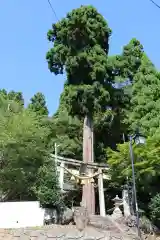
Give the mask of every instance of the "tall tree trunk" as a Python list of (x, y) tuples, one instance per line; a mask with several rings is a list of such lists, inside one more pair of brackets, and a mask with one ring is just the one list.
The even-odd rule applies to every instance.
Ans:
[[(86, 115), (84, 119), (83, 132), (83, 162), (86, 163), (90, 163), (94, 162), (94, 158), (93, 139), (93, 124), (92, 119), (90, 116)], [(94, 183), (85, 183), (87, 184), (83, 185), (82, 199), (82, 203), (87, 209), (89, 214), (95, 214), (95, 194)], [(91, 169), (90, 172), (91, 173), (92, 173)]]

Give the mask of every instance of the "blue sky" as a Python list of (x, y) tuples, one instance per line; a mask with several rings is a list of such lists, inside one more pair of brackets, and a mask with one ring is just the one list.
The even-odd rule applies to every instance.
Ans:
[[(64, 76), (54, 76), (49, 72), (45, 58), (46, 53), (50, 45), (47, 40), (46, 35), (48, 30), (56, 20), (46, 0), (0, 0), (0, 28), (1, 32), (0, 43), (0, 88), (4, 88), (8, 90), (22, 91), (27, 104), (30, 98), (38, 91), (42, 92), (45, 94), (48, 107), (51, 114), (55, 112), (59, 103), (59, 96), (63, 89), (64, 80)], [(159, 48), (160, 38), (159, 26), (160, 20), (160, 10), (151, 4), (149, 0), (75, 0), (51, 0), (53, 6), (59, 19), (65, 16), (67, 12), (82, 5), (94, 5), (106, 19), (113, 32), (110, 42), (110, 54), (120, 53), (124, 45), (128, 43), (131, 38), (135, 37), (140, 40), (144, 47), (146, 52), (155, 65), (160, 69), (160, 46)], [(160, 4), (160, 0), (156, 2)]]

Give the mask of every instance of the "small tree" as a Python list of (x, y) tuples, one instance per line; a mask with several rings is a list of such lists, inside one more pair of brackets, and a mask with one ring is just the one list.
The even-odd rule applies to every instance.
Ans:
[(60, 187), (59, 189), (58, 183), (57, 172), (54, 164), (52, 163), (54, 162), (48, 162), (50, 163), (46, 164), (39, 169), (37, 177), (37, 181), (33, 189), (37, 198), (40, 202), (41, 206), (47, 208), (55, 208), (59, 211), (64, 205), (62, 195), (60, 192)]
[(37, 115), (42, 116), (48, 115), (49, 112), (48, 111), (46, 104), (45, 96), (41, 93), (39, 92), (37, 93), (32, 97), (30, 101), (31, 101), (31, 102), (28, 107), (30, 109), (37, 114)]

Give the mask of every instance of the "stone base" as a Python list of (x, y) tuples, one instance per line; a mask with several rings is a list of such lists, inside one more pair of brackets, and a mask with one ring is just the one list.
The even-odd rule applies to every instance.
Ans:
[(113, 219), (116, 220), (123, 217), (123, 215), (120, 209), (118, 208), (116, 208), (113, 213), (112, 216)]
[(83, 231), (86, 227), (88, 225), (89, 219), (88, 213), (86, 208), (84, 207), (78, 207), (74, 208), (74, 221), (78, 230), (81, 231)]

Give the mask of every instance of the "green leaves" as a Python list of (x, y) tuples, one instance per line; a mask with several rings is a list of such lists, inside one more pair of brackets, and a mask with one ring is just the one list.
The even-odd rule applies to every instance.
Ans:
[[(52, 150), (53, 153), (54, 151), (54, 144), (56, 143), (59, 145), (58, 150), (58, 154), (65, 157), (72, 158), (81, 159), (82, 157), (82, 122), (75, 117), (73, 117), (69, 116), (67, 111), (66, 111), (64, 106), (61, 106), (58, 113), (50, 120), (50, 126), (49, 124), (50, 133), (48, 138), (49, 142), (49, 146)], [(60, 103), (63, 104), (63, 102)]]
[(85, 85), (73, 86), (69, 86), (65, 87), (64, 91), (61, 97), (61, 99), (64, 103), (64, 98), (65, 100), (66, 108), (71, 115), (76, 115), (80, 117), (84, 117), (86, 114), (90, 114), (94, 112), (103, 111), (101, 110), (105, 111), (107, 102), (109, 102), (109, 95), (108, 91), (105, 90), (102, 85), (101, 85), (97, 82), (96, 82), (92, 85)]
[(28, 107), (31, 111), (36, 113), (39, 116), (47, 116), (49, 112), (48, 111), (46, 104), (45, 97), (42, 93), (38, 92), (38, 93), (34, 95), (31, 99), (31, 102)]
[(62, 198), (58, 184), (58, 179), (54, 162), (50, 162), (50, 163), (39, 168), (38, 174), (37, 177), (37, 181), (34, 187), (33, 186), (33, 190), (38, 199), (39, 200), (42, 207), (52, 207), (50, 208), (56, 207), (58, 208), (63, 206), (63, 202)]
[[(102, 16), (97, 11), (94, 7), (90, 6), (81, 6), (80, 8), (72, 10), (71, 12), (67, 14), (66, 18), (64, 18), (56, 24), (53, 24), (52, 28), (53, 29), (48, 32), (48, 38), (50, 41), (54, 41), (56, 44), (60, 42), (65, 46), (68, 46), (69, 49), (70, 47), (70, 51), (75, 50), (75, 51), (80, 50), (87, 47), (92, 46), (96, 44), (101, 45), (106, 48), (108, 47), (108, 38), (111, 32), (111, 31), (108, 27), (106, 22)], [(98, 30), (100, 31), (95, 31)]]
[(65, 67), (65, 69), (67, 76), (67, 85), (62, 96), (65, 100), (68, 107), (69, 114), (83, 116), (87, 114), (93, 115), (92, 114), (99, 109), (104, 110), (110, 98), (109, 93), (106, 88), (107, 64), (108, 40), (111, 32), (105, 20), (97, 11), (93, 6), (82, 6), (67, 14), (66, 18), (53, 25), (52, 29), (48, 33), (48, 40), (54, 42), (54, 46), (47, 54), (47, 60), (50, 71), (56, 74), (62, 74)]
[(11, 114), (0, 114), (0, 151), (1, 155), (0, 164), (0, 188), (3, 193), (9, 195), (8, 199), (26, 199), (28, 196), (33, 197), (33, 192), (31, 191), (31, 187), (33, 183), (36, 179), (36, 173), (38, 169), (45, 161), (48, 155), (46, 144), (46, 139), (48, 134), (48, 130), (46, 127), (42, 127), (40, 123), (34, 114), (26, 110), (22, 110), (21, 112), (17, 113), (10, 112), (10, 110), (6, 110)]
[[(134, 162), (137, 179), (138, 182), (139, 178), (142, 184), (143, 179), (148, 179), (148, 186), (156, 178), (160, 176), (159, 172), (160, 160), (160, 135), (159, 128), (153, 136), (148, 138), (145, 145), (141, 146), (133, 146), (134, 158)], [(108, 150), (107, 152), (108, 158), (108, 164), (109, 164), (111, 168), (111, 172), (112, 176), (115, 181), (121, 181), (125, 180), (126, 176), (131, 177), (131, 161), (129, 151), (129, 145), (130, 144), (127, 143), (123, 144), (119, 144), (117, 147), (117, 151)], [(150, 178), (147, 177), (150, 176)]]
[(110, 150), (112, 149), (107, 149), (108, 163), (110, 167), (110, 173), (112, 177), (112, 180), (119, 183), (120, 185), (126, 178), (127, 177), (131, 177), (131, 163), (129, 151), (129, 144), (127, 143), (123, 144), (118, 144), (117, 149), (116, 151)]
[(80, 51), (74, 55), (69, 56), (66, 60), (66, 68), (68, 83), (73, 85), (75, 84), (77, 85), (82, 84), (91, 85), (96, 81), (101, 82), (99, 83), (104, 84), (105, 77), (107, 72), (107, 56), (104, 50), (98, 45), (96, 45), (82, 51)]
[(153, 221), (157, 224), (160, 224), (160, 194), (155, 195), (153, 198), (152, 198), (149, 206), (151, 214), (151, 217)]
[(48, 118), (46, 109), (44, 96), (39, 93), (32, 98), (32, 102), (28, 109), (21, 108), (21, 111), (15, 111), (15, 106), (20, 106), (12, 100), (8, 108), (8, 99), (0, 98), (0, 141), (0, 190), (2, 193), (5, 200), (13, 200), (17, 201), (22, 200), (39, 200), (42, 206), (59, 207), (63, 206), (63, 200), (59, 189), (56, 170), (52, 159), (50, 159), (50, 153), (54, 151), (53, 147), (55, 142), (58, 141), (61, 145), (61, 154), (73, 156), (79, 151), (78, 146), (79, 147), (80, 136), (77, 137), (77, 144), (74, 139), (78, 128), (79, 130), (79, 121), (70, 117), (66, 114), (62, 113), (54, 118)]
[(142, 132), (146, 135), (153, 135), (156, 130), (160, 125), (160, 122), (158, 117), (159, 113), (159, 109), (160, 103), (159, 99), (160, 95), (159, 96), (160, 90), (160, 79), (158, 78), (156, 70), (154, 66), (145, 54), (143, 54), (141, 58), (141, 64), (138, 70), (133, 79), (132, 93), (131, 98), (130, 104), (130, 108), (128, 112), (128, 122), (131, 127), (134, 130), (137, 126), (138, 125), (140, 127)]

